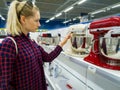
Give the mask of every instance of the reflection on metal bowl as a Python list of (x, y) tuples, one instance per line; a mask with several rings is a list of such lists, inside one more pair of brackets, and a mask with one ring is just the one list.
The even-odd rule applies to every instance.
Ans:
[(110, 38), (100, 38), (100, 47), (101, 53), (104, 57), (109, 58), (106, 63), (113, 66), (120, 66), (120, 38), (114, 37), (115, 38), (111, 37), (112, 38), (108, 37)]

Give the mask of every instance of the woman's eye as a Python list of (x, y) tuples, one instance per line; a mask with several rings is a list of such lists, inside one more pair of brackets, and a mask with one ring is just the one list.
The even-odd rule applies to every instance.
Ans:
[(39, 20), (35, 20), (35, 22), (39, 22)]

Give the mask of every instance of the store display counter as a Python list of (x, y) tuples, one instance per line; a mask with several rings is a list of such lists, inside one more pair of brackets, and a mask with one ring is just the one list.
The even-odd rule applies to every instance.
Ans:
[[(53, 88), (53, 90), (119, 90), (120, 88), (120, 71), (107, 69), (94, 65), (83, 60), (83, 58), (77, 57), (72, 56), (65, 53), (66, 52), (61, 52), (61, 53), (51, 64), (45, 63), (45, 74), (47, 79), (52, 86)], [(54, 49), (55, 46), (44, 46), (43, 44), (43, 48), (48, 52), (49, 52)], [(57, 69), (58, 69), (57, 74), (58, 74), (59, 75), (55, 76), (56, 73), (55, 68), (56, 64), (58, 66)], [(62, 71), (59, 74), (58, 73), (59, 69)], [(64, 81), (64, 83), (61, 82)], [(73, 87), (72, 88), (72, 89), (69, 88)], [(49, 74), (51, 73), (52, 75)], [(62, 83), (59, 83), (60, 82)]]

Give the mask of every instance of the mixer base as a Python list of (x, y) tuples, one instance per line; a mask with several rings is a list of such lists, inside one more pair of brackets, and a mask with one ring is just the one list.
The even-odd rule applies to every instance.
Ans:
[(96, 65), (104, 68), (115, 70), (120, 70), (120, 60), (113, 60), (100, 54), (94, 54), (92, 51), (88, 56), (83, 59), (88, 62)]

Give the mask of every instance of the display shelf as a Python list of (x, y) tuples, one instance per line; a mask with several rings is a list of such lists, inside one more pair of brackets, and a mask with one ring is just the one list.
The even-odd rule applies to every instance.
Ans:
[[(79, 65), (89, 69), (90, 67), (94, 69), (96, 69), (95, 72), (96, 73), (100, 74), (101, 75), (106, 78), (107, 78), (112, 81), (113, 81), (117, 84), (119, 84), (120, 82), (120, 71), (116, 70), (112, 70), (100, 67), (90, 63), (83, 60), (83, 58), (71, 56), (70, 55), (66, 55), (63, 51), (61, 54), (63, 54), (64, 58), (69, 57), (70, 60), (75, 63)], [(55, 47), (49, 46), (49, 49), (53, 50), (54, 48)]]
[(75, 62), (77, 64), (84, 66), (94, 73), (96, 73), (104, 77), (105, 78), (106, 78), (117, 84), (120, 84), (120, 71), (114, 70), (112, 70), (104, 68), (97, 66), (85, 61), (80, 59), (81, 58), (75, 57), (73, 57), (69, 56), (71, 61)]
[[(73, 67), (68, 66), (65, 62), (63, 62), (57, 59), (54, 60), (54, 63), (56, 63), (57, 65), (61, 66), (63, 69), (70, 73), (69, 74), (70, 74), (74, 77), (80, 82), (76, 84), (79, 84), (82, 83), (81, 85), (84, 85), (85, 86), (85, 89), (81, 89), (81, 90), (92, 90), (92, 88), (89, 85), (87, 85), (87, 79), (86, 79), (86, 68), (80, 68), (80, 67), (79, 68), (77, 67), (77, 65), (75, 66), (72, 63)], [(75, 69), (78, 68), (78, 69), (81, 69), (81, 71), (80, 72), (77, 72), (77, 70)], [(82, 73), (84, 73), (84, 75)], [(67, 63), (70, 64), (70, 63)], [(82, 71), (82, 70), (84, 70)], [(85, 71), (83, 72), (83, 71)], [(74, 67), (74, 68), (73, 68)], [(75, 68), (76, 67), (76, 68)], [(81, 73), (81, 74), (80, 73)], [(71, 78), (71, 77), (70, 78)], [(79, 90), (79, 89), (78, 90)]]
[[(119, 87), (120, 81), (120, 71), (107, 69), (105, 68), (100, 67), (90, 63), (83, 60), (83, 58), (77, 57), (75, 57), (71, 55), (66, 54), (65, 52), (61, 52), (61, 54), (53, 61), (58, 64), (59, 64), (59, 66), (63, 67), (63, 68), (69, 72), (71, 72), (68, 74), (70, 74), (76, 78), (78, 78), (76, 79), (80, 81), (86, 86), (88, 87), (84, 90), (90, 90), (88, 89), (93, 90), (112, 90), (114, 87), (114, 90), (119, 90), (120, 86)], [(49, 52), (54, 49), (55, 45), (54, 47), (52, 46), (44, 46), (45, 49)]]
[(46, 70), (45, 71), (45, 75), (47, 80), (50, 84), (53, 89), (56, 90), (56, 86), (55, 88), (54, 82), (50, 77)]
[(62, 69), (65, 69), (67, 71), (76, 78), (84, 84), (86, 85), (86, 79), (84, 83), (84, 80), (81, 80), (80, 76), (81, 77), (83, 78), (80, 74), (73, 69), (68, 66), (65, 64), (56, 59), (54, 62), (58, 65), (62, 67), (64, 68)]
[(49, 82), (53, 89), (54, 90), (61, 90), (60, 85), (58, 85), (58, 81), (60, 80), (64, 80), (64, 78), (59, 77), (59, 79), (58, 77), (56, 81), (56, 78), (53, 77), (53, 73), (51, 74), (50, 75), (49, 67), (50, 66), (46, 65), (48, 63), (45, 63), (44, 69), (46, 78), (48, 82)]
[[(66, 76), (70, 78), (73, 77), (71, 78), (73, 79), (68, 81), (72, 83), (75, 82), (76, 82), (74, 86), (76, 86), (76, 90), (80, 90), (78, 89), (81, 88), (81, 90), (92, 90), (92, 88), (86, 85), (86, 68), (82, 67), (80, 67), (80, 66), (75, 64), (75, 68), (70, 68), (72, 64), (72, 67), (74, 63), (71, 63), (70, 65), (69, 58), (68, 57), (62, 56), (60, 56), (65, 54), (61, 54), (51, 63), (54, 63), (60, 66), (63, 70), (64, 71), (66, 71), (67, 73), (64, 72), (63, 75), (69, 74), (71, 76)], [(55, 48), (55, 46), (47, 46), (47, 49), (46, 46), (43, 46), (46, 51), (49, 52)], [(67, 65), (68, 62), (69, 65)], [(61, 90), (66, 90), (64, 89), (63, 89)], [(59, 86), (58, 84), (57, 86)], [(62, 57), (64, 58), (61, 58)], [(80, 71), (82, 72), (79, 72)], [(82, 74), (79, 74), (80, 73)]]
[(72, 76), (74, 75), (69, 72), (71, 71), (69, 71), (59, 64), (57, 63), (59, 62), (52, 62), (52, 66), (54, 67), (54, 65), (59, 65), (59, 69), (61, 69), (61, 71), (56, 78), (54, 75), (54, 71), (53, 70), (51, 75), (49, 72), (49, 71), (48, 67), (50, 66), (45, 66), (44, 71), (45, 69), (45, 74), (47, 79), (50, 83), (54, 90), (77, 90), (81, 89), (82, 90), (86, 90), (86, 85), (84, 85), (84, 83), (79, 80), (77, 80), (79, 79), (74, 76)]
[(97, 90), (95, 89), (100, 90), (119, 90), (120, 86), (119, 87), (120, 81), (120, 71), (114, 70), (112, 70), (104, 68), (97, 66), (85, 61), (80, 59), (81, 58), (73, 57), (69, 56), (71, 61), (79, 65), (85, 66), (87, 69), (87, 75), (86, 79), (87, 77), (87, 83), (85, 83), (93, 89), (93, 90)]

